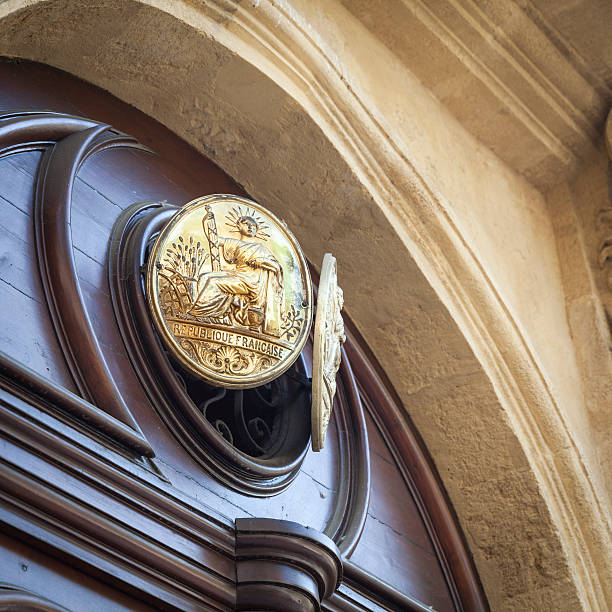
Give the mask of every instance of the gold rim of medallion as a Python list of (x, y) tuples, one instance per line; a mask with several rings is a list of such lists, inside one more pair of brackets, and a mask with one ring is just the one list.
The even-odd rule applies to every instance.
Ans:
[[(272, 213), (256, 202), (243, 197), (226, 194), (215, 194), (193, 199), (178, 211), (159, 234), (150, 253), (147, 269), (146, 284), (147, 300), (156, 329), (166, 347), (183, 368), (211, 384), (230, 389), (242, 389), (256, 387), (271, 381), (280, 376), (297, 360), (309, 335), (313, 313), (313, 299), (312, 284), (306, 259), (297, 240), (285, 224)], [(273, 339), (251, 328), (234, 328), (209, 321), (205, 322), (194, 319), (167, 316), (162, 312), (158, 290), (158, 268), (165, 249), (176, 229), (190, 216), (200, 210), (210, 212), (214, 204), (234, 205), (239, 209), (252, 210), (259, 219), (258, 228), (269, 227), (272, 221), (277, 232), (284, 237), (293, 252), (297, 265), (291, 273), (297, 271), (302, 292), (300, 305), (303, 322), (294, 343), (277, 338)], [(239, 375), (212, 371), (199, 365), (177, 341), (177, 337), (187, 341), (205, 341), (220, 346), (213, 351), (215, 361), (224, 357), (226, 362), (231, 356), (231, 350), (245, 349), (261, 359), (279, 359), (270, 368), (256, 374)], [(239, 219), (235, 218), (230, 223), (238, 223)], [(174, 325), (175, 334), (169, 328)]]

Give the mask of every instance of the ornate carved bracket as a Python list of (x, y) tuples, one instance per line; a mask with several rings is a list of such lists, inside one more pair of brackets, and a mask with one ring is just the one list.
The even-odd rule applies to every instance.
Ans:
[(330, 539), (317, 531), (289, 521), (259, 519), (236, 519), (237, 610), (246, 611), (262, 610), (284, 612), (298, 612), (319, 611), (322, 600), (333, 593), (342, 580), (342, 563), (338, 549)]

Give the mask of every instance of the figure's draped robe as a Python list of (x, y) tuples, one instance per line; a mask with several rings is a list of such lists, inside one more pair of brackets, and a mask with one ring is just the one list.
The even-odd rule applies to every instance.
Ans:
[(284, 309), (284, 298), (282, 269), (277, 259), (265, 245), (258, 243), (251, 243), (231, 238), (220, 238), (220, 244), (225, 262), (236, 265), (234, 269), (207, 273), (198, 281), (198, 293), (190, 312), (193, 316), (221, 323), (227, 322), (227, 317), (232, 315), (239, 324), (249, 327), (248, 309), (257, 310), (263, 314), (262, 331), (277, 337), (280, 336), (281, 315)]

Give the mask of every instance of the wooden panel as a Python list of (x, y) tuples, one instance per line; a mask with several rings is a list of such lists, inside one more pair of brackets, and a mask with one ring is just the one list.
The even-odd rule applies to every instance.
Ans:
[[(17, 63), (0, 59), (0, 81), (4, 84), (10, 83), (10, 87), (3, 87), (0, 97), (0, 110), (26, 109), (31, 110), (50, 110), (88, 117), (110, 125), (132, 136), (156, 152), (158, 156), (149, 156), (149, 161), (136, 170), (136, 180), (140, 183), (140, 177), (148, 176), (148, 181), (154, 187), (156, 176), (161, 176), (179, 189), (187, 191), (193, 197), (200, 195), (203, 182), (210, 187), (212, 193), (237, 193), (246, 195), (227, 175), (166, 128), (129, 105), (122, 103), (102, 90), (78, 79), (44, 65), (27, 62)], [(123, 156), (108, 162), (109, 174), (116, 178), (105, 188), (116, 193), (112, 201), (130, 200), (131, 175), (124, 172)], [(81, 178), (86, 181), (89, 174), (87, 163), (81, 171)]]
[(367, 418), (371, 455), (372, 487), (368, 514), (373, 520), (386, 526), (393, 531), (404, 536), (414, 545), (430, 555), (434, 555), (434, 550), (414, 500), (409, 491), (395, 460), (376, 426), (368, 414)]
[(37, 151), (31, 151), (12, 155), (0, 160), (2, 167), (2, 179), (0, 182), (0, 197), (8, 201), (28, 215), (31, 215), (34, 203), (34, 187), (33, 180), (41, 157), (41, 153)]
[[(233, 541), (230, 524), (226, 523), (209, 507), (175, 490), (146, 465), (108, 449), (103, 436), (93, 438), (46, 413), (46, 402), (39, 403), (35, 397), (27, 397), (28, 402), (0, 389), (1, 442), (0, 447), (0, 521), (3, 533), (9, 527), (27, 542), (34, 542), (44, 550), (54, 549), (64, 559), (70, 558), (80, 569), (91, 571), (123, 590), (128, 589), (144, 600), (156, 602), (157, 608), (196, 612), (211, 609), (207, 604), (213, 597), (215, 610), (227, 610), (233, 599), (234, 587)], [(160, 607), (160, 601), (169, 603)]]
[(40, 157), (38, 152), (15, 154), (0, 160), (0, 305), (5, 316), (0, 331), (0, 351), (17, 356), (26, 365), (71, 390), (75, 388), (63, 358), (50, 318), (39, 275), (34, 235), (34, 226), (32, 217), (34, 202), (34, 177)]
[(3, 582), (29, 590), (73, 611), (87, 610), (87, 612), (152, 612), (155, 608), (150, 607), (129, 596), (109, 587), (95, 579), (31, 547), (4, 534), (0, 534), (0, 547), (2, 551), (1, 578)]
[(368, 516), (361, 540), (351, 558), (352, 562), (380, 578), (401, 592), (409, 595), (426, 604), (431, 605), (439, 612), (451, 611), (455, 609), (449, 594), (445, 579), (419, 512), (396, 463), (372, 419), (368, 415), (367, 420), (371, 454), (371, 475), (372, 483)]

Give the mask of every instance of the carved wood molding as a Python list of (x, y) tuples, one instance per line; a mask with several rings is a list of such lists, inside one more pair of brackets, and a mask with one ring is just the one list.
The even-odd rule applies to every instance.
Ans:
[(0, 388), (5, 388), (27, 398), (28, 402), (46, 407), (51, 410), (55, 409), (73, 417), (90, 433), (92, 428), (118, 441), (126, 447), (137, 450), (143, 448), (143, 438), (134, 430), (95, 406), (86, 401), (50, 380), (38, 374), (4, 353), (0, 352)]
[(343, 565), (344, 569), (344, 584), (349, 585), (358, 591), (368, 593), (370, 597), (375, 596), (376, 600), (384, 602), (393, 609), (414, 612), (432, 612), (431, 606), (425, 604), (396, 589), (382, 580), (349, 561), (345, 560)]
[(250, 611), (259, 610), (283, 612), (314, 612), (320, 610), (321, 601), (332, 594), (342, 581), (342, 564), (339, 551), (330, 539), (316, 531), (291, 522), (269, 519), (236, 519), (236, 542), (237, 610)]
[(13, 391), (0, 389), (0, 416), (2, 423), (0, 458), (0, 522), (3, 531), (51, 554), (68, 560), (76, 567), (101, 578), (116, 588), (129, 592), (161, 609), (180, 610), (232, 610), (235, 597), (234, 540), (232, 523), (214, 510), (183, 495), (145, 465), (121, 454), (104, 440), (97, 441), (87, 432), (46, 413), (49, 398), (31, 402), (32, 398), (22, 398)]
[(356, 381), (346, 351), (342, 347), (342, 358), (339, 374), (343, 384), (339, 386), (337, 392), (339, 397), (336, 401), (337, 408), (333, 410), (341, 434), (339, 437), (341, 457), (349, 460), (349, 468), (346, 472), (346, 477), (340, 479), (338, 495), (334, 511), (323, 532), (337, 544), (344, 560), (351, 556), (360, 539), (368, 513), (370, 492), (370, 457), (367, 432), (363, 407)]
[[(49, 411), (55, 401), (86, 403), (71, 394), (51, 387), (49, 393), (37, 392), (21, 382), (16, 365), (10, 376), (0, 377), (0, 413), (3, 443), (0, 447), (0, 519), (3, 529), (40, 548), (69, 559), (80, 568), (165, 610), (224, 610), (235, 609), (235, 535), (232, 523), (208, 507), (184, 497), (154, 472), (129, 457), (122, 456), (103, 439), (96, 439), (78, 423), (62, 423), (53, 416), (60, 411)], [(288, 564), (291, 550), (286, 538), (298, 538), (296, 549), (306, 556), (301, 569), (292, 575), (297, 582), (304, 573), (311, 577), (298, 582), (312, 594), (314, 582), (323, 594), (334, 580), (329, 558), (322, 567), (311, 567), (321, 541), (335, 564), (342, 557), (345, 577), (339, 590), (324, 599), (323, 610), (352, 612), (370, 610), (373, 601), (396, 609), (424, 612), (429, 608), (347, 561), (352, 545), (340, 553), (327, 537), (312, 530), (304, 530), (313, 543), (300, 546), (298, 529), (278, 529), (278, 525), (270, 531), (282, 533), (277, 545)], [(443, 522), (451, 519), (448, 509), (432, 507), (432, 499), (443, 505), (446, 501), (431, 469), (416, 484), (417, 488), (436, 487), (438, 492), (420, 490), (418, 498), (430, 528), (442, 531), (434, 538), (444, 565), (449, 569), (463, 599), (470, 568), (460, 550), (454, 551), (444, 531), (457, 529)], [(382, 391), (371, 398), (379, 408), (369, 409), (376, 420), (378, 411), (396, 410), (389, 418), (393, 430), (385, 436), (406, 477), (410, 482), (408, 463), (421, 470), (428, 461), (408, 423), (401, 420), (388, 391)], [(351, 520), (343, 520), (337, 534), (348, 534), (339, 544), (356, 538), (363, 518), (357, 511), (367, 490), (348, 493)], [(402, 460), (395, 454), (401, 442), (418, 446)], [(484, 609), (468, 599), (462, 609)], [(254, 590), (267, 592), (275, 586), (264, 584)], [(255, 549), (249, 543), (244, 559), (249, 559)], [(371, 376), (371, 368), (356, 360), (357, 373), (366, 366)], [(89, 500), (101, 500), (94, 508)], [(366, 384), (369, 395), (376, 389)], [(43, 378), (34, 382), (45, 385)], [(30, 466), (32, 456), (38, 459)]]
[(0, 157), (21, 150), (45, 150), (38, 172), (35, 209), (35, 228), (38, 259), (44, 291), (54, 327), (67, 364), (77, 386), (84, 399), (99, 407), (115, 419), (135, 431), (134, 435), (120, 438), (121, 442), (130, 444), (132, 449), (140, 454), (151, 457), (154, 453), (124, 402), (107, 365), (85, 306), (73, 255), (70, 213), (73, 184), (79, 167), (91, 156), (105, 149), (121, 146), (140, 147), (132, 138), (89, 120), (57, 113), (22, 112), (0, 114)]
[[(46, 416), (42, 403), (31, 404), (11, 393), (0, 389), (0, 417), (3, 423), (0, 450), (0, 521), (3, 531), (53, 555), (67, 560), (75, 567), (160, 609), (199, 612), (203, 610), (234, 610), (236, 603), (236, 542), (233, 524), (210, 508), (182, 495), (153, 472), (107, 447), (103, 442), (92, 444), (90, 437), (72, 426)], [(329, 538), (313, 530), (297, 526), (277, 528), (284, 521), (272, 521), (274, 528), (265, 520), (270, 537), (277, 543), (268, 561), (279, 555), (292, 567), (297, 563), (299, 570), (291, 574), (302, 588), (318, 597), (328, 597), (324, 609), (351, 612), (369, 610), (373, 604), (367, 588), (354, 579), (353, 586), (344, 585), (331, 596), (342, 574), (339, 552)], [(259, 536), (245, 525), (242, 551), (246, 561), (267, 554)], [(27, 457), (37, 457), (33, 467)]]

